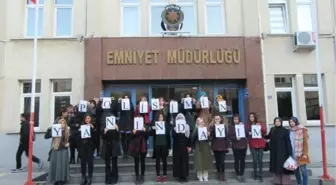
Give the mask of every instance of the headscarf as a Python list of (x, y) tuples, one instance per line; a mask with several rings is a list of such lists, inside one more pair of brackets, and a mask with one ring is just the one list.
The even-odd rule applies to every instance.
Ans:
[(201, 91), (199, 94), (198, 99), (199, 101), (202, 96), (207, 96), (206, 92), (205, 91)]
[(289, 126), (292, 127), (290, 129), (294, 131), (299, 130), (305, 127), (299, 124), (301, 123), (299, 122), (297, 117), (291, 117), (290, 120), (292, 120), (295, 124), (295, 126), (293, 127)]
[[(279, 117), (275, 117), (273, 122), (275, 127), (275, 128), (279, 128), (283, 127), (283, 120)], [(279, 120), (281, 124), (280, 126), (276, 126), (275, 124), (276, 120)]]
[[(187, 123), (186, 126), (186, 128), (185, 137), (189, 138), (190, 136), (190, 127)], [(178, 113), (175, 119), (176, 120), (185, 120), (185, 116), (181, 113)]]
[(223, 99), (224, 98), (220, 95), (217, 95), (216, 98), (216, 100), (222, 101)]

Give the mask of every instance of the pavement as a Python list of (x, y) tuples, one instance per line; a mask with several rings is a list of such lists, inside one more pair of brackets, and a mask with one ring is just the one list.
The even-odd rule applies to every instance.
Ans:
[[(27, 172), (19, 173), (10, 173), (10, 169), (15, 168), (15, 156), (19, 141), (19, 136), (15, 134), (13, 135), (7, 135), (4, 133), (0, 133), (0, 144), (1, 148), (0, 167), (0, 185), (23, 185), (27, 178)], [(313, 173), (312, 179), (318, 179), (318, 176), (322, 175), (323, 172), (322, 167), (322, 152), (321, 146), (320, 131), (319, 127), (309, 127), (309, 133), (310, 137), (309, 144), (311, 163), (309, 166)], [(328, 160), (327, 160), (329, 175), (334, 178), (336, 178), (336, 127), (326, 127), (326, 139)], [(45, 161), (47, 160), (48, 152), (50, 148), (50, 140), (44, 140), (44, 134), (36, 134), (36, 140), (34, 143), (34, 155)], [(258, 183), (252, 180), (249, 180), (245, 183), (238, 183), (233, 179), (228, 179), (227, 185), (271, 185), (271, 179), (265, 179), (264, 183)], [(38, 171), (36, 163), (33, 167), (33, 178), (45, 173), (46, 169), (44, 169), (40, 172)], [(190, 182), (186, 185), (201, 184), (207, 184), (212, 185), (220, 183), (217, 181), (211, 180), (208, 182)], [(24, 166), (27, 165), (27, 159), (23, 153), (22, 158), (22, 162)], [(117, 184), (126, 185), (134, 183), (121, 183), (121, 182)], [(176, 182), (169, 182), (165, 185), (176, 184)], [(154, 182), (147, 182), (144, 184), (158, 184)], [(310, 185), (315, 185), (315, 183), (310, 183)]]

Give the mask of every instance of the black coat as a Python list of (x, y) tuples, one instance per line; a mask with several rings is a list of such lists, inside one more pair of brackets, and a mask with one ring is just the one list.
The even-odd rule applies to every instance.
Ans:
[(270, 172), (277, 174), (291, 174), (294, 172), (292, 171), (286, 170), (283, 166), (285, 162), (292, 154), (292, 148), (290, 140), (290, 135), (289, 130), (283, 127), (275, 127), (277, 128), (272, 128), (270, 132), (271, 134), (269, 135), (270, 141), (269, 145), (270, 149)]
[[(171, 124), (170, 126), (166, 121), (165, 124), (165, 133), (166, 139), (167, 157), (169, 153), (168, 151), (171, 149), (171, 140), (170, 136), (171, 136), (170, 132), (171, 128)], [(150, 136), (153, 136), (153, 154), (152, 158), (156, 158), (156, 149), (155, 145), (156, 141), (156, 130), (155, 130), (151, 128), (150, 132), (149, 133)], [(151, 126), (155, 126), (155, 121), (154, 119), (154, 123), (151, 124)]]
[(192, 109), (184, 109), (184, 104), (182, 103), (181, 102), (180, 107), (182, 113), (185, 117), (187, 123), (190, 127), (191, 130), (194, 130), (195, 126), (195, 114), (194, 114), (196, 110), (196, 105), (194, 104), (192, 104)]
[(131, 131), (133, 128), (134, 109), (134, 107), (132, 103), (130, 101), (130, 110), (128, 110), (126, 111), (121, 109), (121, 103), (118, 103), (118, 112), (120, 112), (119, 123), (119, 130), (122, 131)]
[(19, 124), (21, 124), (20, 131), (20, 144), (27, 145), (29, 144), (29, 134), (30, 126), (28, 121), (23, 121)]
[(110, 130), (105, 133), (102, 134), (103, 143), (101, 155), (102, 158), (105, 159), (107, 149), (108, 150), (112, 150), (112, 156), (110, 157), (116, 157), (121, 155), (121, 153), (119, 131), (115, 130)]

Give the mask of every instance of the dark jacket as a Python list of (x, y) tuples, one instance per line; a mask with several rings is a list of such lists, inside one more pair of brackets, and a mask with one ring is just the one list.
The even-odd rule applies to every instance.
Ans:
[[(93, 148), (94, 143), (94, 139), (93, 136), (95, 131), (96, 133), (96, 128), (94, 128), (90, 127), (91, 138), (90, 136), (90, 138), (80, 138), (80, 144), (83, 145), (91, 145)], [(81, 125), (86, 125), (86, 123), (82, 123)], [(81, 137), (81, 133), (80, 133), (80, 137)], [(80, 132), (81, 132), (82, 131), (78, 131)]]
[(147, 153), (147, 141), (149, 134), (149, 128), (147, 127), (145, 132), (143, 131), (138, 131), (134, 134), (132, 131), (132, 138), (129, 145), (128, 152), (129, 156), (136, 157), (140, 155), (140, 153)]
[(277, 174), (292, 174), (293, 172), (294, 171), (290, 171), (283, 168), (283, 165), (288, 158), (292, 155), (292, 149), (291, 145), (290, 138), (289, 130), (281, 126), (282, 127), (278, 127), (274, 128), (269, 136), (270, 138), (270, 172)]
[(20, 131), (20, 144), (28, 145), (29, 143), (29, 134), (30, 128), (29, 121), (21, 121), (20, 126), (21, 124)]
[(118, 112), (120, 113), (119, 122), (119, 130), (122, 131), (131, 131), (133, 129), (133, 125), (134, 121), (133, 122), (134, 114), (134, 107), (130, 100), (130, 110), (126, 110), (126, 111), (121, 109), (121, 103), (118, 103)]
[[(232, 149), (245, 149), (247, 148), (247, 144), (248, 144), (247, 138), (240, 138), (240, 140), (237, 140), (235, 128), (235, 125), (230, 125), (228, 131), (229, 129), (228, 134), (229, 138), (231, 142), (231, 145)], [(246, 133), (246, 130), (245, 131)], [(247, 133), (246, 134), (247, 136)]]
[(192, 109), (184, 109), (184, 105), (182, 102), (180, 105), (180, 109), (182, 113), (185, 117), (187, 123), (190, 127), (191, 130), (194, 130), (195, 126), (195, 117), (196, 105), (194, 104), (192, 104)]
[(228, 128), (225, 128), (225, 137), (223, 138), (217, 138), (216, 135), (216, 130), (215, 130), (216, 128), (214, 124), (211, 128), (211, 132), (209, 133), (211, 133), (210, 137), (211, 135), (211, 140), (212, 144), (211, 144), (213, 152), (214, 151), (224, 151), (226, 152), (228, 150), (229, 146), (228, 132)]

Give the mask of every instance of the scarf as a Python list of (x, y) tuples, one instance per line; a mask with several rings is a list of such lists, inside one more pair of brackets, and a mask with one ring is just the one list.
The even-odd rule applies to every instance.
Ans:
[(291, 128), (291, 129), (295, 134), (295, 142), (294, 140), (295, 146), (295, 156), (301, 156), (303, 152), (303, 140), (304, 136), (303, 133), (304, 127), (301, 125), (297, 125)]

